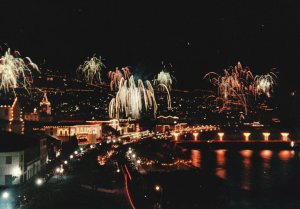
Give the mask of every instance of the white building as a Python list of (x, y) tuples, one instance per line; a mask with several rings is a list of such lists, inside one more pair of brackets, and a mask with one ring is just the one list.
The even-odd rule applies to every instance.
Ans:
[(59, 125), (47, 126), (44, 127), (45, 131), (46, 134), (51, 136), (63, 142), (69, 141), (70, 137), (75, 136), (78, 140), (80, 144), (80, 142), (89, 143), (95, 143), (102, 135), (102, 128), (101, 124), (88, 124), (72, 125), (63, 124)]
[(24, 135), (20, 135), (7, 132), (0, 132), (0, 185), (12, 185), (21, 183), (27, 181), (39, 172), (46, 162), (47, 154), (46, 138), (34, 139)]

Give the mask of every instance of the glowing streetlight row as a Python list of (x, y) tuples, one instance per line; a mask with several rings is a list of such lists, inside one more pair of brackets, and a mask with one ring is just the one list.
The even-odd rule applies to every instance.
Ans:
[[(283, 132), (281, 134), (283, 142), (284, 141), (288, 141), (288, 139), (289, 133)], [(262, 134), (264, 137), (264, 141), (269, 141), (270, 132), (263, 132)], [(249, 138), (251, 134), (250, 132), (244, 132), (243, 134), (245, 138), (245, 141), (249, 141)], [(219, 141), (223, 141), (224, 132), (223, 134), (223, 132), (219, 132), (218, 134), (219, 138)]]
[[(281, 132), (283, 133), (280, 133), (282, 137), (282, 141), (288, 141), (288, 139), (289, 133), (285, 132)], [(269, 137), (271, 133), (269, 132), (263, 132), (262, 134), (264, 137), (264, 141), (269, 141)], [(249, 141), (249, 140), (251, 133), (249, 132), (245, 132), (243, 133), (245, 141)], [(218, 131), (219, 141), (223, 141), (224, 133), (225, 132), (219, 132)], [(195, 132), (193, 134), (195, 142), (197, 139), (198, 141), (199, 132)], [(177, 132), (174, 132), (173, 135), (175, 137), (175, 141), (179, 140), (178, 139), (178, 136), (181, 134)]]

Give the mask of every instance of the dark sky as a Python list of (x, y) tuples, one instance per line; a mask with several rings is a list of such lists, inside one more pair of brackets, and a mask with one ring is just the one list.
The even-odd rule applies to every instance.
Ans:
[(0, 40), (1, 44), (7, 43), (12, 49), (18, 49), (24, 56), (28, 56), (39, 65), (46, 59), (45, 67), (57, 69), (66, 73), (74, 71), (87, 57), (95, 53), (105, 58), (105, 64), (111, 69), (117, 66), (132, 66), (146, 78), (152, 72), (158, 72), (161, 68), (161, 61), (172, 63), (179, 88), (196, 88), (201, 87), (203, 75), (210, 71), (220, 71), (229, 65), (234, 65), (239, 59), (243, 65), (247, 65), (256, 73), (263, 73), (273, 68), (277, 68), (280, 73), (280, 88), (288, 91), (299, 86), (299, 79), (297, 75), (300, 68), (300, 4), (296, 1), (251, 1), (247, 0), (227, 1), (180, 1), (176, 3), (172, 1), (168, 3), (149, 1), (118, 1), (114, 0), (98, 1), (64, 1), (67, 3), (56, 3), (52, 0), (45, 3), (24, 0), (19, 2), (8, 0), (2, 0), (0, 14), (1, 19)]

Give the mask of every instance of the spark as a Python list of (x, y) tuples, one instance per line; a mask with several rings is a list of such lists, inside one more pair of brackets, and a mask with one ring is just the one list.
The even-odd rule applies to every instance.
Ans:
[(245, 115), (249, 114), (248, 113), (248, 109), (250, 100), (253, 95), (255, 97), (264, 94), (268, 97), (270, 97), (270, 92), (275, 82), (276, 75), (274, 73), (270, 73), (265, 75), (258, 75), (254, 77), (251, 71), (248, 67), (243, 68), (239, 61), (235, 67), (229, 67), (229, 69), (225, 69), (223, 75), (220, 75), (214, 72), (210, 72), (205, 75), (203, 79), (208, 79), (213, 85), (218, 87), (218, 92), (217, 101), (221, 102), (222, 106), (219, 111), (222, 111), (228, 109), (233, 105), (238, 106), (242, 106), (244, 110)]
[(110, 71), (108, 72), (108, 76), (110, 80), (110, 87), (111, 91), (116, 90), (118, 89), (119, 85), (120, 82), (122, 78), (124, 79), (128, 79), (130, 77), (131, 73), (129, 67), (125, 67), (120, 69), (120, 71), (118, 67), (117, 67), (115, 71)]
[(163, 92), (164, 90), (167, 94), (167, 99), (168, 109), (171, 109), (171, 98), (170, 94), (172, 83), (173, 85), (173, 80), (174, 76), (173, 76), (168, 72), (165, 70), (163, 70), (157, 74), (154, 78), (153, 82), (154, 86), (156, 86), (157, 87), (159, 91)]
[(158, 85), (162, 84), (165, 85), (170, 91), (173, 82), (172, 78), (173, 76), (168, 72), (164, 70), (163, 70), (157, 74), (154, 79), (154, 85)]
[(128, 79), (122, 78), (119, 82), (118, 90), (115, 97), (111, 101), (109, 105), (109, 118), (120, 118), (120, 113), (124, 113), (126, 117), (130, 116), (135, 119), (140, 118), (140, 115), (143, 110), (147, 110), (153, 107), (154, 116), (156, 116), (157, 108), (155, 97), (154, 90), (149, 80), (145, 81), (145, 86), (141, 79), (138, 79), (137, 84), (136, 83), (133, 76), (130, 76)]
[(86, 81), (92, 84), (93, 82), (94, 81), (102, 83), (101, 82), (101, 70), (106, 67), (105, 66), (102, 61), (101, 57), (98, 58), (94, 56), (93, 57), (89, 59), (89, 58), (81, 65), (78, 67), (77, 71), (83, 75)]
[(255, 76), (255, 91), (256, 95), (259, 95), (264, 94), (268, 97), (271, 97), (271, 93), (273, 89), (274, 84), (276, 83), (275, 80), (277, 77), (275, 73), (272, 72), (265, 75), (257, 76)]
[(15, 94), (15, 89), (19, 87), (23, 88), (28, 91), (27, 87), (31, 85), (32, 82), (31, 69), (33, 69), (40, 73), (38, 66), (34, 63), (33, 63), (29, 57), (24, 57), (26, 58), (22, 59), (20, 54), (17, 50), (13, 53), (12, 54), (9, 48), (8, 49), (2, 57), (1, 55), (0, 62), (0, 90), (2, 90), (6, 93), (12, 90)]

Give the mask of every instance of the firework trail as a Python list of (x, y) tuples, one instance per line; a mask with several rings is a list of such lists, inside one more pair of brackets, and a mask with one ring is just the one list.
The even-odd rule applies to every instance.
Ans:
[(157, 110), (157, 106), (155, 98), (154, 90), (150, 82), (146, 81), (144, 86), (143, 80), (139, 79), (136, 84), (132, 75), (126, 80), (123, 76), (119, 82), (118, 90), (115, 97), (111, 101), (109, 105), (109, 118), (120, 118), (120, 113), (124, 113), (126, 117), (131, 117), (135, 119), (140, 118), (140, 115), (144, 108), (147, 112), (147, 110), (153, 107), (154, 115), (155, 117)]
[(253, 96), (264, 94), (269, 97), (274, 83), (274, 76), (276, 76), (273, 72), (266, 75), (258, 76), (254, 77), (251, 71), (248, 67), (243, 68), (239, 61), (235, 67), (230, 67), (229, 69), (225, 69), (223, 75), (220, 75), (214, 72), (210, 72), (205, 75), (203, 79), (208, 79), (213, 85), (218, 87), (218, 94), (217, 101), (220, 101), (222, 104), (220, 111), (230, 108), (231, 105), (242, 106), (244, 109), (245, 116), (248, 114), (249, 99)]
[(171, 98), (170, 94), (172, 83), (173, 85), (173, 80), (174, 76), (173, 76), (168, 72), (165, 70), (163, 70), (157, 74), (154, 78), (153, 83), (157, 88), (160, 92), (164, 92), (164, 90), (167, 94), (167, 97), (168, 109), (171, 109)]
[(111, 91), (117, 90), (119, 86), (119, 84), (122, 78), (125, 79), (125, 80), (129, 78), (131, 74), (130, 69), (127, 67), (122, 68), (119, 70), (118, 66), (115, 71), (110, 71), (108, 72), (108, 76), (110, 80), (110, 87)]
[(105, 66), (102, 61), (101, 57), (98, 58), (94, 56), (90, 59), (88, 58), (83, 64), (78, 67), (77, 71), (83, 75), (86, 81), (92, 84), (93, 82), (94, 81), (102, 83), (101, 82), (101, 70), (106, 67)]
[(12, 54), (9, 48), (8, 49), (2, 57), (1, 55), (0, 62), (0, 90), (3, 90), (5, 93), (11, 91), (11, 90), (15, 93), (14, 89), (19, 87), (23, 88), (27, 91), (28, 91), (27, 87), (32, 83), (31, 69), (33, 69), (40, 73), (38, 66), (34, 63), (33, 63), (29, 57), (24, 57), (26, 58), (22, 59), (20, 54), (17, 50), (13, 53)]

